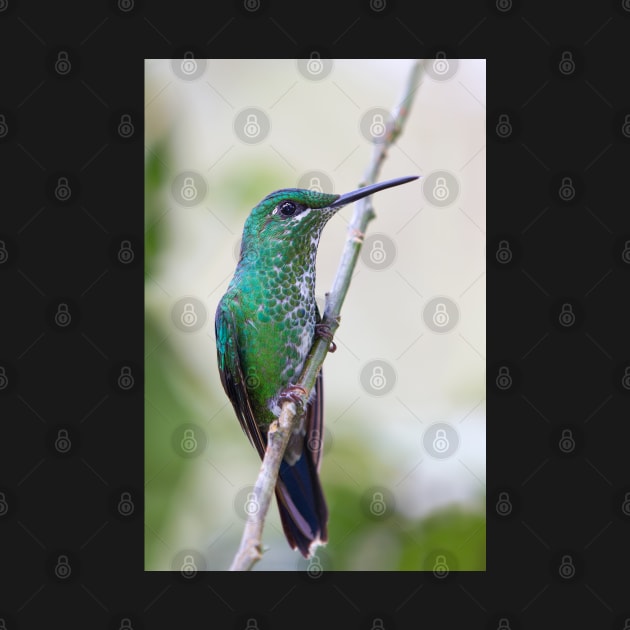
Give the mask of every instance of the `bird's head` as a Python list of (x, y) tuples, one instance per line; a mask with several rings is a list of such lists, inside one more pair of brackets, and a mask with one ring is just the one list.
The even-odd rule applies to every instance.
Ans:
[(275, 248), (294, 247), (316, 247), (323, 228), (330, 218), (340, 210), (343, 206), (381, 190), (415, 180), (417, 176), (410, 176), (370, 185), (342, 195), (319, 192), (307, 189), (290, 188), (278, 190), (270, 194), (254, 207), (245, 223), (241, 248), (241, 258), (257, 258), (261, 251)]

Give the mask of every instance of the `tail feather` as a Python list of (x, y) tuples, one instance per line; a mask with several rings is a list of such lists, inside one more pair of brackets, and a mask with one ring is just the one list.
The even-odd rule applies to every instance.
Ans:
[(292, 548), (298, 548), (304, 557), (310, 557), (313, 544), (323, 543), (327, 542), (327, 525), (328, 513), (316, 466), (306, 446), (301, 457), (293, 466), (284, 461), (281, 464), (276, 492), (281, 520), (286, 537)]

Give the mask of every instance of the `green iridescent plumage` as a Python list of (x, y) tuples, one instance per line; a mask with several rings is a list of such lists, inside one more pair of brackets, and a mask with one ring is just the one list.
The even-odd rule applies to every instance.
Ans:
[[(218, 362), (222, 383), (243, 428), (262, 458), (266, 447), (266, 435), (269, 424), (279, 415), (282, 401), (299, 377), (316, 334), (320, 318), (315, 299), (315, 264), (319, 239), (324, 225), (344, 205), (374, 192), (416, 179), (412, 177), (376, 184), (342, 196), (299, 189), (283, 189), (270, 194), (253, 209), (244, 226), (240, 257), (234, 276), (218, 306), (215, 321)], [(283, 525), (289, 543), (307, 557), (314, 545), (326, 541), (327, 510), (317, 473), (321, 456), (321, 441), (323, 434), (323, 384), (321, 370), (305, 410), (289, 443), (281, 467), (276, 491)]]

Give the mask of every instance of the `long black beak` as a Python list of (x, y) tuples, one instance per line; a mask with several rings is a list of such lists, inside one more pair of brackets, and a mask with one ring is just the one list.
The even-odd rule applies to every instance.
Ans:
[(373, 184), (339, 196), (337, 200), (332, 203), (329, 207), (334, 208), (343, 206), (382, 190), (392, 187), (407, 183), (414, 180), (418, 179), (419, 176), (407, 176)]

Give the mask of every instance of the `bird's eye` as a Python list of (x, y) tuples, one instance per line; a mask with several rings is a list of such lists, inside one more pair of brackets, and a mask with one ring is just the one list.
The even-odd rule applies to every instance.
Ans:
[(279, 209), (280, 213), (284, 216), (292, 216), (296, 213), (297, 207), (295, 203), (291, 201), (286, 201), (279, 204)]
[(301, 205), (289, 200), (288, 200), (280, 203), (274, 210), (274, 214), (279, 214), (283, 217), (290, 217), (295, 215), (299, 213), (301, 209)]

